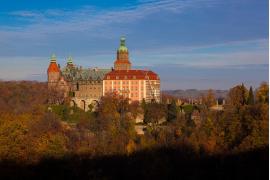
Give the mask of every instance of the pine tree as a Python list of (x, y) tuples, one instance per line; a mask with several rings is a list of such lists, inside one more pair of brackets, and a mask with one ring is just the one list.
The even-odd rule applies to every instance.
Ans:
[(243, 105), (247, 104), (246, 94), (247, 90), (243, 83), (242, 82), (241, 89), (241, 95), (242, 99), (241, 97), (242, 101), (241, 104)]
[(249, 90), (248, 100), (247, 104), (248, 102), (248, 105), (254, 105), (254, 96), (252, 86), (251, 86)]
[(177, 116), (177, 108), (176, 101), (173, 99), (171, 103), (171, 104), (168, 105), (168, 109), (167, 120), (170, 121), (176, 120)]
[(142, 107), (145, 113), (147, 106), (147, 105), (145, 100), (144, 97), (141, 103), (141, 107)]

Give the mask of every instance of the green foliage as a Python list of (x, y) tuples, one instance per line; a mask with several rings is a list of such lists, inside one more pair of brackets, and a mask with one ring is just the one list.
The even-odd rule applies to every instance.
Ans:
[(192, 105), (185, 105), (183, 106), (182, 106), (184, 110), (185, 113), (192, 113), (192, 112), (194, 108), (194, 106)]
[(167, 120), (167, 121), (172, 122), (170, 121), (175, 121), (177, 119), (178, 109), (176, 103), (177, 102), (173, 99), (171, 103), (171, 104), (168, 105)]
[(83, 119), (88, 118), (90, 118), (94, 113), (90, 111), (85, 112), (85, 111), (77, 107), (70, 107), (70, 106), (66, 104), (61, 104), (63, 105), (51, 105), (52, 112), (54, 112), (60, 119), (69, 123), (77, 123)]
[(165, 105), (154, 102), (152, 103), (147, 104), (146, 110), (144, 116), (144, 121), (145, 123), (149, 123), (153, 125), (157, 125), (162, 119), (166, 117), (166, 110)]

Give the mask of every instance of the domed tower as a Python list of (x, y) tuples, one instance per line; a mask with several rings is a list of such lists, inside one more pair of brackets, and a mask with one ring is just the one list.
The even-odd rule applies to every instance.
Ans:
[(50, 64), (47, 70), (48, 84), (48, 88), (55, 88), (57, 84), (60, 79), (60, 69), (57, 64), (56, 59), (56, 57), (54, 53), (51, 57)]
[(130, 70), (131, 68), (131, 64), (129, 60), (129, 56), (128, 49), (125, 44), (125, 38), (123, 37), (121, 37), (120, 42), (120, 46), (117, 51), (117, 57), (114, 63), (114, 69), (117, 70)]

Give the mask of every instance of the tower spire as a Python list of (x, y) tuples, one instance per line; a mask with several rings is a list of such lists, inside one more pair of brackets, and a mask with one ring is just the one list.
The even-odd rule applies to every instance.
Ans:
[(57, 64), (56, 61), (57, 59), (55, 54), (54, 53), (51, 55), (50, 62), (47, 72), (49, 73), (56, 72), (58, 72), (56, 73), (60, 72), (60, 68)]
[(73, 63), (73, 59), (72, 56), (69, 56), (67, 60), (67, 64), (70, 65), (74, 64)]
[(123, 35), (120, 39), (120, 46), (125, 46), (125, 37)]
[(57, 59), (55, 54), (54, 53), (51, 55), (50, 62), (52, 63), (56, 63), (56, 61)]
[(127, 70), (131, 69), (131, 64), (129, 60), (129, 54), (127, 46), (126, 48), (125, 39), (126, 41), (125, 37), (122, 36), (120, 39), (120, 46), (117, 51), (117, 57), (115, 63), (114, 61), (114, 66), (115, 70)]

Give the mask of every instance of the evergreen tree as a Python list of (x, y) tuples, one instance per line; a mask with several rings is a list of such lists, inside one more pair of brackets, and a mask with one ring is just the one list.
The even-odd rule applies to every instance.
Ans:
[(252, 86), (251, 86), (249, 90), (248, 100), (247, 104), (248, 102), (248, 105), (254, 105), (254, 96)]
[(141, 107), (143, 108), (144, 112), (146, 111), (146, 107), (147, 105), (145, 100), (144, 97), (141, 103)]
[(171, 104), (168, 105), (168, 109), (167, 118), (168, 121), (172, 121), (176, 120), (177, 116), (177, 108), (176, 101), (173, 99), (171, 103)]
[(242, 82), (241, 89), (241, 95), (242, 99), (241, 97), (242, 101), (241, 104), (243, 105), (247, 104), (247, 97), (246, 99), (247, 95), (246, 97), (247, 91), (247, 90), (243, 83)]

